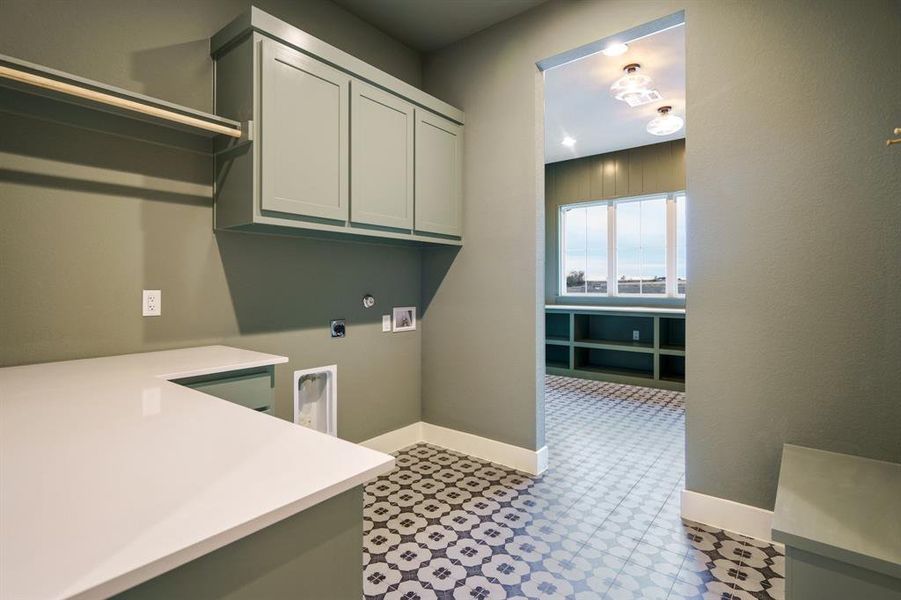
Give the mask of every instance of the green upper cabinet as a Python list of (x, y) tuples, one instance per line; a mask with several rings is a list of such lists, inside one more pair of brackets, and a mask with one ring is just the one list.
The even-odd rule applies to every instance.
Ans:
[(297, 215), (344, 221), (348, 215), (348, 187), (349, 159), (348, 136), (349, 109), (348, 94), (350, 79), (347, 75), (315, 59), (269, 40), (262, 40), (261, 114), (260, 135), (262, 145), (261, 192), (262, 209)]
[(464, 115), (460, 110), (254, 7), (212, 37), (211, 54), (214, 60), (215, 106), (217, 113), (241, 123), (243, 135), (240, 140), (217, 138), (215, 157), (214, 220), (216, 229), (259, 233), (290, 234), (339, 239), (351, 236), (419, 244), (462, 245), (462, 142)]
[(462, 222), (462, 126), (425, 111), (418, 110), (416, 117), (416, 160), (415, 227), (417, 231), (454, 236), (461, 236)]
[(400, 98), (355, 79), (351, 85), (351, 111), (353, 116), (351, 134), (351, 221), (355, 223), (411, 230), (413, 226), (414, 198), (414, 107)]

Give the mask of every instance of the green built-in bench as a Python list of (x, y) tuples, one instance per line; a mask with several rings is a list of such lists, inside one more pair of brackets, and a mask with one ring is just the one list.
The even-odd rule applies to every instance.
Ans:
[(893, 463), (785, 444), (783, 451), (772, 530), (773, 540), (786, 544), (786, 600), (901, 600), (901, 465)]
[(545, 330), (545, 352), (546, 370), (548, 374), (599, 380), (682, 391), (685, 385), (685, 310), (680, 308), (644, 308), (611, 306), (605, 307), (570, 305), (546, 305)]

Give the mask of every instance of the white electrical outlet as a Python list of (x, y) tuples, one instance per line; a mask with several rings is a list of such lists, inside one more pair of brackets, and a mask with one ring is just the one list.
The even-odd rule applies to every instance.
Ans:
[(142, 311), (142, 316), (161, 316), (161, 290), (143, 290)]
[(382, 332), (391, 332), (392, 328), (392, 320), (391, 315), (382, 315)]
[(640, 334), (639, 330), (633, 330), (632, 335), (633, 342), (634, 341), (639, 341), (640, 339)]

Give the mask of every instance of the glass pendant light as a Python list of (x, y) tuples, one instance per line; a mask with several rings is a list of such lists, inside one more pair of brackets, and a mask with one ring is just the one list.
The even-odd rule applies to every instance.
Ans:
[(642, 100), (647, 97), (648, 93), (652, 91), (652, 81), (650, 77), (639, 72), (641, 67), (636, 63), (627, 64), (623, 69), (624, 75), (612, 84), (610, 92), (615, 99), (626, 102), (633, 107), (643, 103)]
[(651, 135), (662, 136), (669, 135), (678, 131), (683, 127), (684, 123), (683, 119), (675, 115), (671, 114), (672, 106), (661, 106), (658, 110), (659, 115), (650, 121), (647, 125), (646, 129)]

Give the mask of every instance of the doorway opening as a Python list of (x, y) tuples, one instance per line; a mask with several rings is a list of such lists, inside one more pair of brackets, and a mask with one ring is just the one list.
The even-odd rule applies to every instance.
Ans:
[[(688, 226), (685, 215), (690, 195), (685, 183), (685, 27), (681, 12), (543, 61), (545, 208), (545, 254), (544, 341), (544, 422), (549, 461), (548, 471), (529, 492), (549, 504), (546, 529), (578, 541), (564, 551), (567, 563), (577, 566), (563, 575), (574, 592), (584, 591), (586, 597), (680, 598), (713, 596), (732, 597), (740, 584), (734, 575), (743, 566), (713, 567), (733, 540), (727, 533), (682, 520), (681, 504), (685, 469), (685, 307), (690, 271), (685, 249)], [(778, 588), (778, 574), (765, 573), (768, 588)], [(694, 545), (688, 540), (704, 538), (705, 544)], [(584, 579), (574, 575), (579, 568), (588, 574)]]
[(543, 72), (545, 204), (545, 366), (547, 374), (682, 392), (685, 385), (685, 303), (688, 292), (688, 275), (685, 164), (685, 28), (681, 12), (539, 62)]

